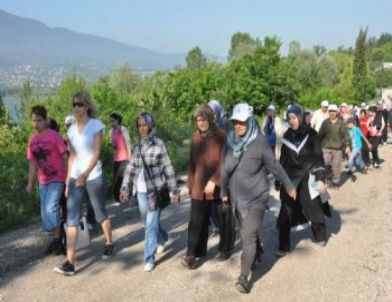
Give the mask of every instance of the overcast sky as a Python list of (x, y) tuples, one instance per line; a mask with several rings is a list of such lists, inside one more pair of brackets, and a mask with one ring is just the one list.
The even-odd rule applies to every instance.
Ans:
[(360, 28), (368, 26), (370, 35), (378, 35), (383, 32), (392, 31), (392, 0), (330, 0), (326, 1), (308, 0), (236, 0), (209, 1), (195, 0), (0, 0), (0, 9), (19, 16), (35, 19), (53, 27), (64, 27), (78, 32), (94, 34), (130, 44), (168, 53), (185, 52), (195, 46), (200, 46), (203, 51), (222, 56), (227, 55), (232, 34), (236, 32), (249, 32), (252, 36), (262, 38), (267, 35), (277, 35), (283, 43), (282, 49), (285, 53), (291, 40), (298, 40), (304, 48), (319, 44), (331, 49), (341, 45), (352, 46)]

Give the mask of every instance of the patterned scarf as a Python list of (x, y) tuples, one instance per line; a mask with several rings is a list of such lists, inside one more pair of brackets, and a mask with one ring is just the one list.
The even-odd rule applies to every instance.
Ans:
[(235, 158), (239, 158), (241, 154), (245, 151), (247, 146), (256, 138), (260, 131), (259, 126), (253, 116), (252, 116), (248, 118), (247, 123), (247, 130), (244, 136), (238, 136), (235, 132), (234, 130), (230, 131), (228, 135), (228, 144), (231, 148), (233, 151), (233, 155)]

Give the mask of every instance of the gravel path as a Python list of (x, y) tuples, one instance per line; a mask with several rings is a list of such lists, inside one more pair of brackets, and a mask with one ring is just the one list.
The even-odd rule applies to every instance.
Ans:
[(108, 207), (113, 220), (116, 255), (109, 262), (100, 260), (103, 244), (100, 230), (95, 230), (91, 248), (78, 252), (77, 273), (74, 277), (64, 277), (54, 273), (53, 268), (63, 262), (63, 256), (43, 257), (49, 239), (38, 224), (0, 236), (0, 301), (185, 301), (376, 301), (392, 301), (392, 226), (391, 222), (392, 204), (392, 145), (380, 147), (380, 154), (385, 161), (380, 169), (370, 171), (368, 175), (359, 175), (356, 182), (347, 181), (341, 189), (332, 192), (333, 217), (328, 221), (328, 229), (331, 235), (328, 245), (323, 248), (311, 243), (309, 228), (292, 234), (295, 250), (282, 260), (274, 257), (277, 246), (276, 218), (279, 208), (276, 192), (271, 192), (273, 196), (270, 201), (271, 210), (267, 215), (261, 232), (265, 249), (265, 255), (262, 265), (253, 273), (251, 294), (245, 295), (239, 294), (233, 286), (239, 272), (240, 252), (240, 243), (237, 239), (234, 254), (227, 262), (216, 262), (218, 237), (210, 236), (207, 258), (197, 270), (191, 271), (183, 268), (179, 263), (185, 252), (189, 211), (189, 201), (185, 199), (180, 206), (170, 206), (162, 215), (163, 226), (170, 231), (170, 238), (165, 253), (158, 255), (157, 267), (150, 273), (143, 272), (143, 229), (140, 222), (137, 209), (126, 206), (116, 207), (112, 205)]

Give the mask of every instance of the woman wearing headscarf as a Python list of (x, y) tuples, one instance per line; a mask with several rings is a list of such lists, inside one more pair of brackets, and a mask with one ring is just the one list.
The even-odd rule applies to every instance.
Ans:
[(120, 201), (124, 202), (128, 198), (128, 194), (136, 195), (142, 220), (144, 224), (145, 228), (144, 263), (144, 270), (148, 272), (153, 270), (155, 265), (155, 252), (160, 253), (164, 251), (164, 244), (168, 239), (168, 235), (162, 228), (160, 224), (160, 219), (161, 209), (157, 204), (157, 192), (167, 184), (170, 192), (170, 198), (172, 202), (179, 203), (179, 197), (175, 173), (164, 142), (159, 138), (153, 135), (153, 131), (155, 124), (153, 118), (149, 113), (143, 112), (138, 115), (136, 119), (136, 126), (138, 130), (139, 140), (135, 145), (132, 151), (132, 156), (126, 168), (120, 194)]
[(215, 118), (215, 126), (218, 128), (225, 130), (226, 133), (230, 132), (233, 128), (232, 124), (225, 111), (221, 104), (216, 100), (209, 100), (208, 104), (214, 112)]
[(261, 133), (257, 123), (253, 115), (253, 108), (245, 103), (235, 105), (231, 119), (235, 128), (228, 135), (224, 159), (222, 166), (221, 185), (221, 196), (223, 202), (231, 201), (237, 217), (240, 227), (240, 233), (242, 240), (241, 273), (236, 283), (236, 287), (241, 293), (245, 293), (249, 291), (248, 277), (251, 271), (261, 260), (261, 248), (259, 236), (259, 231), (261, 227), (270, 190), (269, 181), (267, 175), (271, 172), (276, 179), (283, 183), (290, 195), (294, 198), (296, 197), (296, 192), (287, 175), (275, 157), (265, 138)]
[(281, 207), (277, 223), (279, 231), (279, 250), (276, 255), (280, 257), (285, 256), (290, 250), (290, 228), (311, 221), (311, 227), (316, 243), (322, 245), (326, 245), (327, 235), (325, 221), (325, 214), (330, 215), (330, 210), (327, 202), (322, 203), (320, 194), (325, 194), (325, 185), (326, 173), (320, 141), (316, 131), (303, 123), (303, 110), (298, 104), (292, 104), (287, 111), (287, 117), (290, 127), (285, 133), (282, 142), (282, 146), (280, 162), (296, 189), (297, 194), (297, 198), (293, 198), (287, 192), (286, 188), (281, 188), (280, 195), (281, 203)]
[[(207, 254), (208, 229), (211, 210), (211, 204), (216, 202), (219, 198), (220, 188), (220, 174), (221, 164), (226, 138), (226, 132), (216, 127), (214, 121), (214, 112), (206, 103), (197, 109), (194, 115), (194, 119), (198, 128), (197, 132), (192, 135), (191, 144), (190, 157), (188, 167), (188, 187), (191, 200), (191, 204), (190, 221), (188, 227), (188, 246), (186, 256), (181, 263), (189, 269), (195, 269), (197, 265), (196, 258), (203, 257)], [(222, 254), (227, 251), (221, 251)]]

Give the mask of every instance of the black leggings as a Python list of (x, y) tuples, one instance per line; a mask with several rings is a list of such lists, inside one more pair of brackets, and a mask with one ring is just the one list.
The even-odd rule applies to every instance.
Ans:
[(372, 149), (371, 149), (373, 160), (373, 165), (376, 164), (380, 164), (380, 161), (378, 153), (378, 147), (381, 142), (381, 137), (374, 136), (370, 136), (369, 139), (369, 141), (372, 145)]

